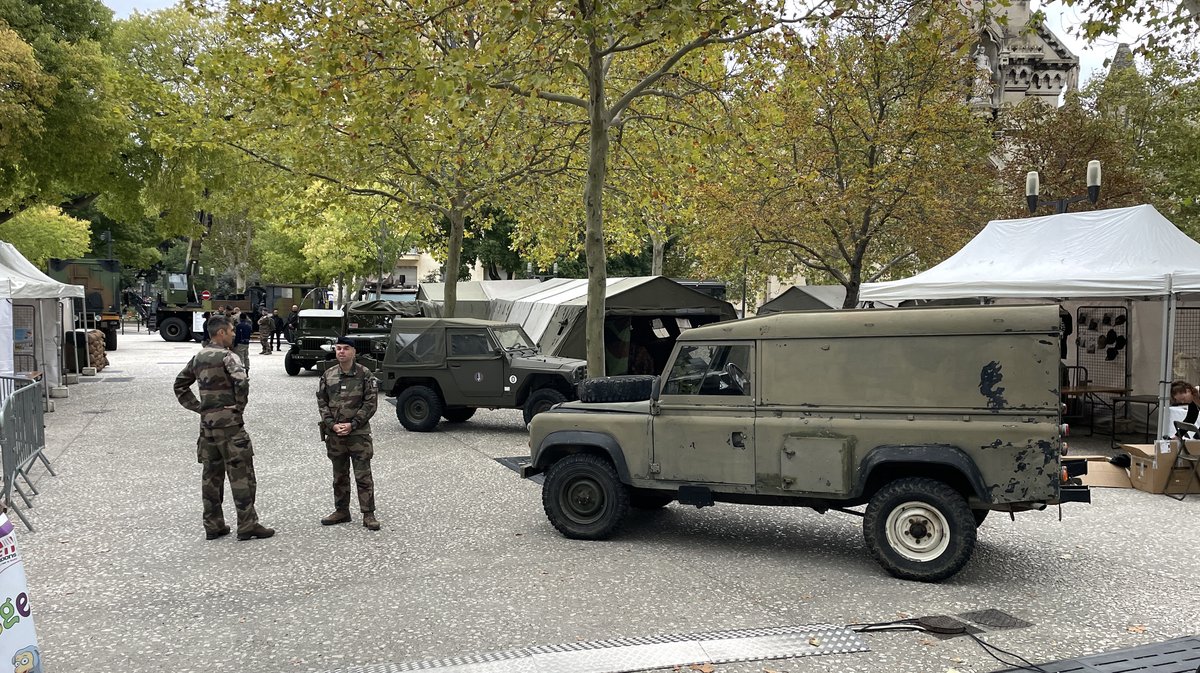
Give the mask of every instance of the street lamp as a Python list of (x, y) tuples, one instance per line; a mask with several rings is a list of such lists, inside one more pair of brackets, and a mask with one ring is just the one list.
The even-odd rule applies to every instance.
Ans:
[[(1098, 201), (1101, 183), (1101, 163), (1097, 160), (1090, 160), (1087, 165), (1086, 178), (1087, 190), (1086, 195), (1081, 195), (1053, 200), (1048, 203), (1054, 205), (1056, 214), (1066, 213), (1071, 204), (1086, 200), (1094, 204)], [(1031, 214), (1035, 213), (1039, 205), (1040, 180), (1037, 171), (1029, 171), (1026, 178), (1026, 196), (1028, 209)]]

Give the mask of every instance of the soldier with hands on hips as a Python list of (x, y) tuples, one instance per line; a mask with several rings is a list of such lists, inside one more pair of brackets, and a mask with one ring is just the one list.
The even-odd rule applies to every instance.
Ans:
[[(198, 461), (202, 464), (203, 523), (207, 539), (212, 540), (230, 533), (222, 510), (225, 478), (228, 475), (238, 520), (237, 539), (270, 538), (275, 531), (260, 525), (255, 507), (256, 487), (252, 444), (243, 424), (244, 411), (248, 400), (248, 382), (246, 374), (237, 356), (230, 350), (235, 338), (233, 326), (223, 316), (213, 316), (207, 321), (209, 344), (196, 354), (176, 377), (174, 391), (181, 405), (200, 414), (200, 434), (197, 444)], [(200, 395), (198, 399), (190, 387), (198, 383)]]
[(351, 340), (341, 336), (334, 346), (337, 364), (325, 370), (318, 383), (317, 398), (321, 420), (319, 425), (333, 468), (334, 512), (320, 520), (324, 526), (350, 522), (350, 470), (352, 465), (363, 525), (371, 531), (380, 530), (380, 525), (374, 514), (374, 486), (370, 463), (373, 453), (373, 446), (369, 421), (377, 409), (378, 384), (369, 369), (355, 362), (356, 348)]

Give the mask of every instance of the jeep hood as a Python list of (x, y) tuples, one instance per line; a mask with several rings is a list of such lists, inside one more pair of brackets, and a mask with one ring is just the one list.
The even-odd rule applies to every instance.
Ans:
[(537, 355), (529, 356), (523, 355), (514, 357), (511, 362), (513, 366), (532, 369), (549, 370), (559, 370), (572, 371), (581, 366), (586, 366), (586, 361), (572, 358), (566, 358), (542, 355)]
[(587, 403), (579, 401), (572, 401), (566, 402), (543, 413), (564, 413), (568, 414), (589, 413), (628, 413), (650, 415), (650, 400), (629, 402), (606, 402), (602, 403), (594, 402)]

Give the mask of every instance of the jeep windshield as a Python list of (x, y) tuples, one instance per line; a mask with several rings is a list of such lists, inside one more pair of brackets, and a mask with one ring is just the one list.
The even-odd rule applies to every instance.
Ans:
[(303, 317), (300, 323), (302, 329), (308, 331), (330, 332), (339, 333), (341, 330), (341, 318), (333, 317)]
[(507, 351), (520, 350), (532, 350), (537, 348), (520, 327), (514, 326), (501, 327), (493, 328), (493, 332), (501, 347)]

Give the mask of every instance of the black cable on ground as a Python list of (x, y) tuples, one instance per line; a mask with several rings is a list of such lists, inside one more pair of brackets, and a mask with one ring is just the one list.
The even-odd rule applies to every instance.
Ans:
[[(952, 633), (947, 629), (930, 629), (923, 622), (938, 623), (929, 617), (923, 617), (872, 623), (849, 624), (844, 627), (859, 633), (866, 633), (890, 631), (921, 631), (931, 633)], [(994, 659), (1004, 665), (1019, 670), (1034, 671), (1038, 673), (1050, 673), (1049, 671), (1017, 654), (988, 643), (969, 631), (963, 623), (961, 632), (953, 631), (955, 633), (962, 633), (970, 637), (986, 653)], [(996, 654), (998, 653), (1017, 659), (1020, 663), (1007, 661)], [(944, 620), (953, 618), (939, 617)]]

